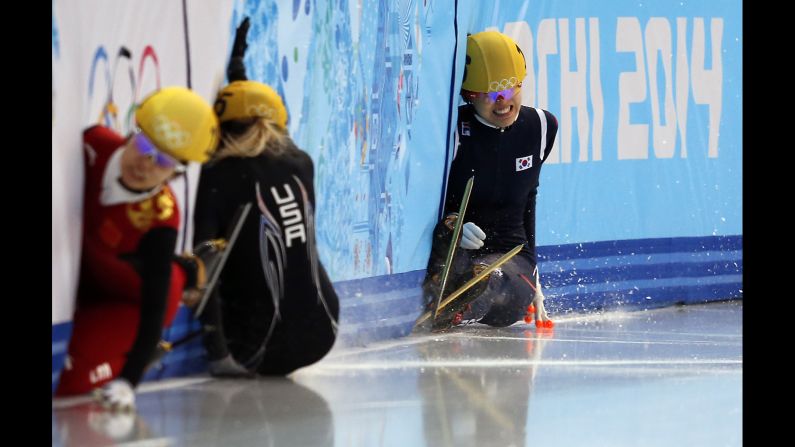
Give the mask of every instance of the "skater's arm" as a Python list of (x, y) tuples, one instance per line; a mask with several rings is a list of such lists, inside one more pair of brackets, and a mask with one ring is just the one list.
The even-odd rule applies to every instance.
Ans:
[(244, 61), (244, 57), (247, 47), (246, 38), (250, 22), (247, 16), (241, 23), (237, 29), (230, 60), (227, 69), (227, 75), (230, 82), (242, 80), (247, 80)]
[(313, 162), (309, 155), (302, 151), (303, 165), (303, 170), (302, 168), (304, 179), (305, 177), (304, 183), (308, 193), (308, 197), (313, 208), (314, 209), (316, 201), (315, 199), (314, 184), (314, 167)]
[(127, 355), (127, 360), (120, 374), (121, 378), (127, 379), (134, 388), (140, 381), (146, 368), (154, 353), (161, 336), (171, 278), (172, 266), (172, 254), (176, 246), (177, 232), (175, 228), (159, 227), (151, 230), (143, 236), (139, 245), (138, 256), (141, 280), (141, 292), (140, 317), (135, 341)]
[(545, 110), (541, 110), (545, 114), (546, 122), (546, 145), (543, 149), (543, 155), (541, 158), (542, 162), (546, 160), (551, 152), (553, 147), (557, 132), (558, 128), (558, 123), (556, 117), (551, 113)]

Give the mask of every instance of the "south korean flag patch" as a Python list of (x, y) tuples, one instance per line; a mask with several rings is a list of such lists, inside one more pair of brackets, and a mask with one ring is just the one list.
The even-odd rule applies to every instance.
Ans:
[(532, 155), (531, 155), (524, 157), (516, 158), (516, 172), (522, 171), (528, 169), (532, 167)]

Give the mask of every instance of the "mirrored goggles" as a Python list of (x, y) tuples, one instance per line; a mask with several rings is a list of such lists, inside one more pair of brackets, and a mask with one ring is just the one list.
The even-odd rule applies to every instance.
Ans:
[(484, 93), (480, 92), (463, 91), (463, 96), (470, 101), (474, 101), (478, 98), (484, 98), (488, 102), (493, 103), (501, 99), (506, 101), (511, 99), (520, 91), (522, 84), (520, 83), (515, 86), (501, 91)]
[(133, 137), (136, 147), (140, 154), (150, 158), (155, 164), (163, 168), (170, 169), (174, 168), (177, 173), (184, 173), (187, 167), (182, 163), (175, 159), (171, 156), (159, 150), (144, 133), (139, 130), (135, 133)]
[(521, 88), (521, 83), (513, 87), (505, 90), (495, 92), (481, 93), (489, 102), (496, 102), (500, 98), (506, 101), (512, 99)]

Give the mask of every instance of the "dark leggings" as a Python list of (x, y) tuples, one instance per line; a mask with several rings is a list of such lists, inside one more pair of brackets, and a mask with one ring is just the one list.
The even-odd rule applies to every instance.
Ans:
[[(262, 375), (286, 375), (300, 368), (316, 362), (329, 352), (336, 339), (339, 314), (339, 300), (325, 271), (321, 268), (319, 274), (324, 303), (320, 301), (314, 287), (286, 287), (284, 299), (280, 302), (278, 316), (274, 319), (274, 306), (271, 297), (265, 294), (240, 293), (214, 297), (219, 306), (218, 314), (222, 315), (222, 325), (216, 324), (206, 336), (204, 342), (211, 360), (218, 359), (229, 353), (241, 364)], [(214, 320), (209, 304), (204, 321), (206, 328), (208, 320)]]
[[(477, 297), (463, 313), (463, 321), (475, 321), (495, 327), (504, 327), (512, 324), (524, 317), (527, 307), (531, 302), (535, 292), (529, 283), (535, 284), (533, 272), (535, 267), (524, 257), (516, 255), (492, 273), (472, 289), (482, 290)], [(473, 276), (472, 270), (474, 265), (479, 264), (486, 266), (491, 264), (505, 253), (493, 253), (477, 257), (470, 258), (466, 250), (461, 250), (456, 255), (451, 274), (455, 277), (453, 281), (457, 287)], [(446, 294), (452, 292), (456, 287), (446, 286)]]

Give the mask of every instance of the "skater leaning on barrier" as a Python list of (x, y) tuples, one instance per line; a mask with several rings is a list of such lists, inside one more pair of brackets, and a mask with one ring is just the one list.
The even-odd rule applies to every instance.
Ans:
[(243, 61), (249, 24), (247, 17), (238, 28), (231, 58), (227, 71), (230, 83), (218, 93), (215, 109), (222, 126), (221, 143), (213, 161), (204, 166), (200, 178), (194, 217), (196, 242), (221, 237), (230, 225), (238, 208), (248, 202), (253, 205), (230, 252), (215, 291), (200, 318), (205, 329), (204, 341), (210, 361), (210, 373), (215, 376), (242, 376), (250, 372), (265, 375), (284, 375), (321, 359), (331, 348), (336, 338), (339, 309), (338, 298), (319, 259), (315, 242), (313, 164), (311, 158), (294, 144), (287, 131), (287, 112), (279, 95), (267, 85), (246, 79)]
[(163, 328), (172, 322), (184, 292), (193, 293), (205, 284), (203, 262), (192, 255), (174, 256), (180, 213), (168, 181), (184, 172), (188, 161), (203, 162), (209, 159), (219, 140), (219, 124), (211, 106), (199, 95), (183, 87), (166, 87), (145, 98), (135, 111), (136, 130), (126, 139), (108, 127), (96, 125), (84, 131), (83, 138), (85, 153), (85, 185), (81, 263), (76, 305), (67, 359), (56, 393), (60, 396), (86, 393), (94, 389), (104, 405), (115, 408), (132, 409), (135, 403), (134, 390), (156, 350)]
[(495, 31), (487, 31), (468, 36), (465, 68), (461, 94), (466, 104), (459, 107), (456, 137), (458, 144), (449, 175), (443, 220), (435, 227), (431, 255), (423, 286), (429, 310), (436, 307), (445, 261), (467, 182), (474, 175), (474, 182), (464, 216), (461, 232), (444, 289), (445, 297), (519, 244), (524, 244), (520, 252), (438, 312), (432, 327), (438, 329), (475, 321), (493, 326), (507, 326), (523, 318), (528, 322), (535, 320), (538, 326), (552, 326), (544, 307), (544, 298), (538, 279), (535, 245), (536, 198), (541, 166), (551, 152), (558, 127), (556, 119), (550, 112), (521, 105), (522, 83), (526, 73), (525, 59), (521, 49), (510, 37)]

